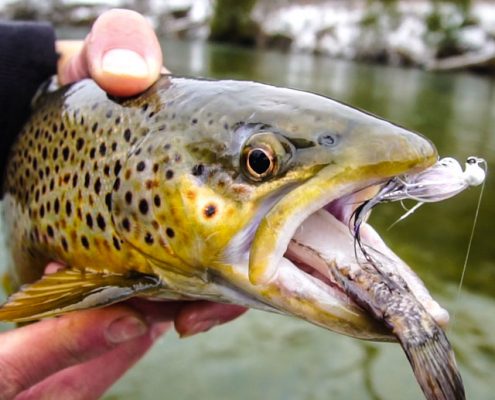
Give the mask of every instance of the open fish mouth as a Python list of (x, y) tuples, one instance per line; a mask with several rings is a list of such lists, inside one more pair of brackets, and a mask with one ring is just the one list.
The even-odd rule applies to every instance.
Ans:
[[(376, 194), (385, 183), (399, 175), (381, 176), (374, 171), (364, 169), (358, 172), (366, 179), (355, 180), (356, 171), (336, 171), (328, 167), (312, 179), (284, 196), (268, 211), (258, 226), (253, 238), (251, 251), (249, 255), (249, 279), (255, 286), (262, 287), (261, 294), (280, 311), (295, 315), (331, 330), (361, 339), (380, 340), (396, 340), (390, 328), (368, 310), (369, 297), (349, 292), (346, 282), (339, 278), (341, 269), (359, 270), (370, 254), (380, 267), (379, 276), (389, 275), (400, 281), (436, 322), (443, 327), (447, 325), (449, 318), (448, 312), (433, 299), (420, 279), (409, 266), (390, 250), (371, 225), (363, 221), (360, 226), (360, 241), (358, 246), (353, 228), (354, 214), (357, 208)], [(401, 173), (425, 169), (436, 161), (430, 159), (418, 168), (402, 168)], [(295, 205), (296, 212), (288, 209), (290, 204)], [(360, 248), (367, 248), (366, 255)]]
[[(332, 269), (336, 266), (358, 267), (370, 256), (379, 263), (384, 273), (393, 274), (404, 280), (408, 287), (417, 299), (441, 327), (446, 327), (449, 321), (449, 313), (433, 299), (417, 274), (388, 247), (374, 228), (364, 220), (359, 229), (359, 244), (354, 229), (354, 218), (357, 209), (376, 194), (383, 184), (374, 184), (333, 200), (322, 208), (309, 216), (299, 227), (290, 241), (284, 257), (292, 262), (294, 266), (314, 278), (326, 284), (333, 296), (360, 308), (360, 299), (351, 298), (340, 280), (335, 279)], [(365, 255), (362, 251), (362, 247), (367, 250)]]

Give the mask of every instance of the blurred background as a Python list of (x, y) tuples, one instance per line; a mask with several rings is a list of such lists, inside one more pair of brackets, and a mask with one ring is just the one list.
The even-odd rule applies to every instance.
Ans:
[[(463, 163), (469, 155), (485, 157), (489, 170), (464, 283), (459, 293), (458, 288), (480, 189), (471, 189), (448, 201), (423, 207), (406, 220), (386, 230), (403, 212), (399, 204), (377, 207), (371, 221), (389, 245), (415, 269), (435, 296), (451, 312), (452, 322), (448, 332), (454, 347), (469, 399), (484, 400), (494, 399), (495, 363), (495, 264), (494, 228), (495, 180), (490, 170), (495, 160), (495, 2), (468, 0), (447, 1), (285, 0), (114, 0), (105, 2), (96, 0), (0, 0), (0, 18), (46, 20), (55, 24), (59, 38), (83, 38), (95, 18), (104, 10), (115, 7), (131, 8), (146, 15), (160, 36), (167, 67), (176, 74), (253, 80), (316, 92), (366, 110), (428, 136), (437, 146), (441, 155), (454, 157)], [(398, 345), (368, 343), (340, 336), (297, 320), (255, 311), (251, 311), (237, 321), (192, 338), (182, 340), (170, 333), (106, 395), (105, 399), (306, 399), (406, 400), (421, 399), (422, 395), (404, 354)]]

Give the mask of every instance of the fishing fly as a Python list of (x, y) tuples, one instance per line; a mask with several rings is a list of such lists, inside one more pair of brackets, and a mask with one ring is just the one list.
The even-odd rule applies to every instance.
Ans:
[(450, 157), (443, 158), (431, 167), (416, 174), (412, 174), (391, 178), (375, 196), (357, 207), (354, 213), (354, 222), (353, 231), (356, 242), (367, 260), (372, 262), (360, 239), (360, 228), (366, 217), (378, 203), (409, 200), (414, 200), (418, 202), (396, 221), (392, 226), (408, 217), (425, 203), (438, 202), (454, 196), (468, 188), (480, 185), (484, 182), (487, 170), (487, 165), (484, 159), (472, 156), (467, 158), (464, 171), (458, 161)]

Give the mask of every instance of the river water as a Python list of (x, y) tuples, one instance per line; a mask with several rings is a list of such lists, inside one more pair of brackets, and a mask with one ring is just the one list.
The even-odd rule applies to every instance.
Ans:
[[(236, 321), (192, 338), (180, 339), (172, 332), (160, 340), (151, 352), (105, 395), (105, 400), (166, 399), (239, 400), (243, 399), (298, 400), (335, 399), (358, 400), (421, 399), (422, 395), (404, 354), (398, 345), (369, 343), (341, 336), (298, 320), (256, 311), (252, 311)], [(440, 154), (462, 160), (471, 155), (483, 156), (491, 166), (495, 163), (495, 79), (466, 73), (431, 73), (417, 70), (358, 64), (311, 56), (256, 51), (199, 43), (164, 41), (166, 66), (176, 74), (254, 80), (316, 92), (369, 111), (427, 136), (437, 145)], [(451, 200), (422, 207), (414, 215), (387, 231), (387, 227), (403, 212), (399, 205), (384, 205), (375, 210), (371, 221), (389, 245), (417, 271), (435, 296), (454, 318), (448, 333), (454, 347), (469, 399), (486, 400), (495, 398), (495, 248), (493, 244), (495, 213), (495, 180), (489, 172), (462, 292), (457, 292), (480, 188), (472, 189)]]

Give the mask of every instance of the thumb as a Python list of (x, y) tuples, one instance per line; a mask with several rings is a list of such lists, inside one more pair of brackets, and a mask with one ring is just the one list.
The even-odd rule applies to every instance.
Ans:
[(162, 54), (160, 45), (152, 28), (146, 19), (138, 13), (129, 10), (115, 9), (103, 13), (95, 22), (81, 49), (68, 61), (61, 72), (61, 82), (66, 83), (90, 76), (106, 91), (110, 94), (118, 96), (128, 96), (137, 94), (145, 90), (158, 79), (162, 66)]

